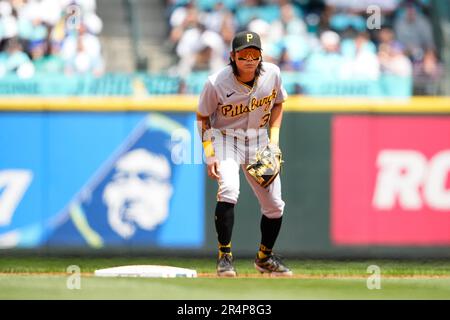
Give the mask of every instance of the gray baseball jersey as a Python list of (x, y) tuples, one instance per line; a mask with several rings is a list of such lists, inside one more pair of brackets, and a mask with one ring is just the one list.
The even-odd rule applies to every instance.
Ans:
[(219, 186), (217, 196), (218, 201), (237, 203), (240, 188), (239, 175), (239, 169), (241, 165), (247, 180), (259, 201), (261, 208), (261, 213), (270, 218), (278, 218), (283, 215), (284, 205), (281, 195), (281, 184), (279, 174), (268, 188), (261, 187), (249, 174), (245, 169), (245, 164), (255, 158), (258, 145), (263, 146), (268, 144), (267, 128), (270, 118), (271, 110), (274, 104), (284, 102), (288, 95), (282, 85), (280, 70), (276, 65), (263, 62), (264, 72), (256, 79), (253, 88), (238, 81), (234, 75), (231, 67), (229, 66), (210, 76), (200, 97), (198, 111), (201, 115), (210, 117), (211, 126), (214, 130), (212, 140), (216, 158), (219, 160), (218, 172), (219, 178), (218, 182)]
[(212, 128), (223, 130), (224, 129), (256, 129), (266, 127), (269, 121), (271, 109), (275, 103), (281, 103), (286, 100), (287, 94), (282, 85), (279, 67), (271, 63), (263, 62), (262, 64), (264, 72), (256, 79), (253, 88), (247, 85), (238, 81), (234, 75), (231, 66), (228, 66), (209, 77), (200, 96), (198, 111), (202, 116), (209, 116)]

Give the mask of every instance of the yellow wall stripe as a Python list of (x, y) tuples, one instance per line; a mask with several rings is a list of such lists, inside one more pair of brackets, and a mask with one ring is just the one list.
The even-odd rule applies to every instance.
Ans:
[[(61, 112), (80, 111), (89, 112), (106, 111), (156, 111), (195, 112), (197, 108), (198, 96), (178, 95), (163, 95), (165, 96), (132, 97), (56, 97), (52, 98), (36, 97), (4, 97), (0, 98), (0, 111), (56, 111)], [(290, 96), (284, 105), (285, 111), (296, 112), (349, 112), (416, 113), (450, 113), (450, 97), (414, 97), (410, 99), (375, 98), (346, 98), (342, 97), (320, 98), (300, 96)]]

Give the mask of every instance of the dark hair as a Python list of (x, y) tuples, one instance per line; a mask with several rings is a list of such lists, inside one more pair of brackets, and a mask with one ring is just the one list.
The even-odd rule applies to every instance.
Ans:
[[(229, 64), (228, 65), (232, 67), (233, 73), (235, 76), (239, 76), (239, 72), (235, 61), (232, 60), (230, 56), (229, 60)], [(262, 62), (263, 60), (261, 55), (261, 59), (259, 63), (255, 72), (255, 77), (259, 77), (264, 71), (264, 69), (262, 65)]]

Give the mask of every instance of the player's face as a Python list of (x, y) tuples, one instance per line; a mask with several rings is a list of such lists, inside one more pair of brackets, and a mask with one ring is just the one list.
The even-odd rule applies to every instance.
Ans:
[(234, 56), (238, 70), (240, 70), (246, 72), (254, 72), (258, 66), (259, 63), (261, 59), (261, 54), (260, 50), (253, 48), (246, 48), (244, 49), (236, 52)]

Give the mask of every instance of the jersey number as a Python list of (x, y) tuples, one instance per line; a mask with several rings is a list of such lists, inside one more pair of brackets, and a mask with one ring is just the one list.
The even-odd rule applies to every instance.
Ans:
[(260, 128), (265, 127), (268, 122), (270, 118), (271, 113), (269, 112), (270, 113), (266, 113), (262, 118), (260, 124), (259, 128), (260, 126)]

